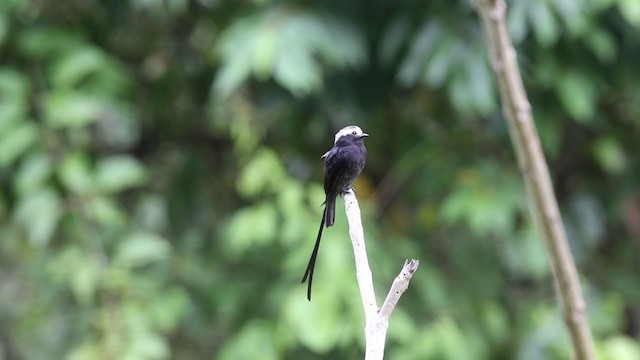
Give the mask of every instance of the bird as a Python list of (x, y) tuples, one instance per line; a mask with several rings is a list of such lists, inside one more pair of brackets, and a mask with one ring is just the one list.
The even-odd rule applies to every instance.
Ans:
[(303, 283), (308, 279), (307, 299), (311, 302), (311, 292), (313, 275), (323, 229), (333, 226), (335, 219), (335, 205), (337, 196), (342, 195), (352, 189), (352, 185), (363, 169), (366, 163), (367, 151), (362, 138), (370, 136), (363, 132), (360, 127), (353, 125), (342, 128), (335, 135), (333, 147), (321, 157), (324, 161), (324, 176), (325, 206), (316, 241), (306, 270), (301, 283)]

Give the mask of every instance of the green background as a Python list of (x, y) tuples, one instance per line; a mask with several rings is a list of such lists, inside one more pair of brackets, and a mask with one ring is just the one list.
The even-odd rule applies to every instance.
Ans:
[[(315, 238), (323, 200), (321, 155), (330, 148), (336, 130), (355, 123), (368, 133), (369, 161), (357, 184), (370, 261), (380, 302), (406, 257), (422, 262), (391, 320), (386, 351), (388, 359), (567, 359), (572, 355), (542, 244), (532, 225), (525, 194), (499, 104), (478, 18), (470, 1), (405, 1), (39, 0), (0, 1), (0, 359), (355, 359), (363, 357), (363, 318), (342, 201), (338, 201), (336, 226), (326, 231), (316, 270), (313, 302), (307, 302), (301, 279)], [(600, 359), (640, 359), (640, 188), (640, 2), (636, 0), (509, 0), (509, 24), (576, 262), (579, 269)]]

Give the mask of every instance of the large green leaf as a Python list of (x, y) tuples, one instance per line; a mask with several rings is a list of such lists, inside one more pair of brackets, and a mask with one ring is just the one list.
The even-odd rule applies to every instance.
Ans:
[(281, 85), (297, 96), (302, 96), (319, 91), (323, 84), (322, 78), (333, 68), (337, 70), (362, 65), (365, 61), (364, 40), (358, 29), (343, 21), (332, 16), (279, 5), (237, 22), (223, 33), (217, 50), (221, 58), (222, 66), (215, 82), (215, 88), (222, 96), (232, 92), (252, 74), (261, 79), (272, 77)]

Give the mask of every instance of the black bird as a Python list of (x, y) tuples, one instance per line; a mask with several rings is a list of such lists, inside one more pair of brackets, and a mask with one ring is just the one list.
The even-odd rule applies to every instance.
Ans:
[(320, 225), (318, 236), (306, 270), (302, 280), (302, 284), (309, 278), (307, 297), (310, 302), (311, 299), (311, 288), (315, 264), (322, 234), (323, 228), (332, 226), (335, 221), (335, 204), (337, 196), (343, 194), (352, 188), (352, 185), (363, 169), (366, 161), (367, 152), (363, 142), (363, 137), (369, 136), (357, 126), (349, 126), (340, 130), (335, 136), (334, 146), (321, 157), (324, 159), (324, 188), (326, 196), (324, 203), (325, 207)]

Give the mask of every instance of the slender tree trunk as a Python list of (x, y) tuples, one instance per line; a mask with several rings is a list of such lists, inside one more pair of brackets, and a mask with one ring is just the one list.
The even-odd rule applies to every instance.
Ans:
[(576, 359), (595, 359), (594, 345), (578, 275), (567, 241), (566, 235), (556, 198), (553, 189), (548, 168), (533, 119), (531, 107), (524, 88), (517, 61), (517, 55), (507, 30), (506, 21), (506, 4), (504, 0), (476, 0), (477, 5), (488, 42), (491, 64), (498, 82), (503, 112), (508, 124), (511, 139), (515, 149), (519, 166), (526, 183), (531, 211), (544, 241), (546, 251), (552, 271), (565, 323), (571, 337)]

